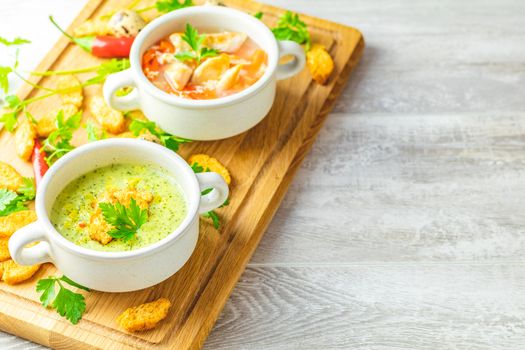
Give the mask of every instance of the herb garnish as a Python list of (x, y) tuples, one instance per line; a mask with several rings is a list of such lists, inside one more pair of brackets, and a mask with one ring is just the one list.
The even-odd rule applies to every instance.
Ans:
[(28, 40), (20, 37), (17, 37), (11, 41), (2, 37), (0, 37), (0, 44), (7, 46), (16, 46), (26, 44), (28, 44), (32, 42)]
[(154, 5), (150, 6), (140, 9), (136, 10), (137, 13), (142, 13), (156, 8), (158, 12), (163, 13), (167, 13), (179, 9), (192, 6), (194, 5), (192, 0), (184, 0), (181, 2), (178, 0), (158, 0)]
[(300, 20), (299, 15), (288, 11), (279, 18), (277, 23), (277, 27), (273, 28), (272, 31), (275, 37), (279, 40), (291, 40), (296, 42), (300, 44), (305, 44), (305, 49), (307, 52), (310, 48), (311, 42), (310, 35), (308, 31), (306, 23)]
[(49, 166), (55, 161), (75, 148), (71, 143), (74, 131), (79, 128), (82, 116), (82, 112), (78, 112), (64, 121), (64, 115), (62, 110), (60, 110), (57, 115), (56, 120), (57, 129), (50, 133), (50, 134), (43, 144), (44, 150), (49, 154), (45, 159)]
[(105, 221), (115, 227), (107, 233), (114, 238), (121, 238), (126, 241), (132, 238), (140, 228), (147, 221), (148, 217), (147, 209), (141, 209), (136, 202), (134, 198), (131, 198), (129, 207), (126, 207), (118, 202), (114, 204), (105, 202), (99, 203), (99, 207), (101, 210), (104, 217)]
[[(202, 217), (210, 218), (212, 221), (213, 225), (215, 229), (219, 229), (220, 227), (220, 219), (217, 213), (213, 210), (200, 215), (204, 216)], [(204, 169), (205, 168), (198, 163), (199, 162), (195, 162), (190, 165), (192, 169), (195, 173), (210, 172), (212, 171), (208, 168)], [(211, 192), (212, 190), (213, 189), (209, 188), (202, 191), (200, 195), (205, 195)], [(229, 205), (229, 199), (226, 199), (225, 201), (219, 208)]]
[[(84, 314), (86, 307), (85, 299), (82, 294), (73, 292), (64, 286), (63, 282), (86, 291), (90, 291), (89, 289), (73, 281), (64, 275), (60, 277), (51, 276), (47, 278), (41, 279), (37, 282), (36, 289), (37, 292), (41, 292), (40, 301), (45, 308), (50, 307), (55, 309), (59, 315), (66, 318), (73, 324), (77, 324)], [(55, 292), (55, 287), (58, 282), (59, 290), (57, 295)]]
[(107, 136), (104, 130), (95, 127), (94, 123), (90, 121), (84, 126), (84, 127), (86, 131), (88, 140), (90, 142), (92, 142), (106, 138)]
[(187, 22), (184, 34), (182, 36), (182, 40), (186, 42), (192, 49), (194, 51), (183, 51), (175, 54), (174, 56), (181, 61), (192, 60), (196, 60), (199, 65), (201, 60), (207, 57), (211, 57), (216, 56), (220, 53), (218, 50), (205, 47), (201, 47), (205, 37), (204, 35), (199, 35), (197, 29)]
[(153, 135), (159, 138), (161, 144), (175, 152), (177, 152), (179, 148), (180, 144), (191, 142), (193, 141), (188, 139), (178, 137), (165, 132), (159, 129), (155, 123), (151, 121), (147, 121), (135, 119), (129, 124), (129, 130), (136, 136), (138, 136), (145, 131), (149, 131)]
[(0, 216), (6, 216), (12, 213), (23, 210), (27, 209), (26, 202), (34, 199), (36, 191), (35, 190), (35, 186), (32, 178), (25, 177), (23, 180), (23, 185), (15, 192), (10, 190), (4, 189), (0, 189)]
[(255, 12), (254, 17), (260, 20), (262, 20), (264, 14), (262, 14), (264, 13), (260, 11), (256, 13)]

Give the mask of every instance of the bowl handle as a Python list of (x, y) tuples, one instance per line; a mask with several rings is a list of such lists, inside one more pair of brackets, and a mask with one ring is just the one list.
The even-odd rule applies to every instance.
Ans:
[[(122, 111), (126, 111), (138, 109), (140, 108), (139, 94), (138, 89), (133, 79), (131, 69), (112, 74), (107, 77), (103, 87), (103, 95), (106, 102), (111, 108)], [(134, 89), (128, 94), (124, 96), (116, 96), (117, 91), (125, 87), (130, 87)]]
[(199, 209), (200, 214), (208, 212), (219, 207), (224, 204), (228, 197), (229, 193), (229, 189), (227, 184), (219, 173), (209, 172), (195, 174), (198, 180), (201, 193), (209, 189), (213, 189), (213, 191), (203, 195), (201, 195), (201, 199)]
[[(51, 256), (50, 247), (45, 232), (40, 223), (37, 221), (18, 229), (10, 238), (8, 244), (10, 254), (15, 262), (20, 265), (33, 265), (48, 262), (54, 262)], [(24, 247), (27, 245), (34, 242), (40, 242), (31, 247)]]
[(292, 41), (284, 40), (282, 41), (278, 41), (279, 53), (279, 58), (290, 55), (294, 56), (293, 60), (289, 62), (278, 66), (276, 72), (276, 76), (278, 80), (286, 79), (293, 76), (302, 71), (305, 65), (306, 61), (305, 53), (304, 49), (300, 45)]

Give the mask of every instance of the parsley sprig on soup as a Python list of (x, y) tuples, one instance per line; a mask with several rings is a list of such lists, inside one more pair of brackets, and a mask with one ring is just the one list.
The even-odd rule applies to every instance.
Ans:
[(96, 169), (79, 177), (67, 185), (58, 196), (51, 210), (51, 221), (59, 233), (72, 242), (86, 248), (105, 251), (127, 251), (141, 248), (160, 241), (174, 231), (184, 219), (187, 211), (185, 199), (182, 190), (172, 177), (160, 167), (131, 164), (115, 164)]
[(184, 98), (201, 100), (218, 98), (234, 94), (243, 90), (254, 84), (264, 73), (267, 66), (267, 56), (264, 50), (260, 49), (257, 44), (244, 33), (238, 32), (213, 32), (201, 34), (191, 24), (187, 24), (184, 33), (174, 33), (163, 39), (148, 49), (143, 55), (142, 66), (145, 76), (158, 88), (168, 93)]

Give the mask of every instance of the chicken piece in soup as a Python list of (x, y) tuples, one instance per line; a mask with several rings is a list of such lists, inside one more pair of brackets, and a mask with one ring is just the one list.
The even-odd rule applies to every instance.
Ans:
[(227, 32), (198, 34), (195, 28), (188, 24), (184, 33), (174, 33), (161, 40), (146, 51), (143, 56), (142, 65), (144, 73), (149, 80), (160, 89), (166, 92), (180, 97), (197, 100), (212, 99), (228, 96), (244, 90), (259, 80), (266, 70), (267, 64), (267, 54), (251, 39), (245, 33)]

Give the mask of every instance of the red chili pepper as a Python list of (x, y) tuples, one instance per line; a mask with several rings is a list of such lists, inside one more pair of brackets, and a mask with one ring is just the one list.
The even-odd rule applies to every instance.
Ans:
[(54, 20), (52, 16), (49, 16), (51, 22), (68, 38), (80, 47), (87, 52), (92, 54), (97, 57), (104, 58), (122, 58), (129, 57), (131, 47), (135, 37), (124, 37), (102, 36), (88, 36), (77, 38), (70, 35), (63, 30)]
[(38, 186), (42, 178), (49, 168), (47, 163), (45, 160), (46, 154), (41, 144), (38, 140), (35, 140), (35, 145), (33, 151), (31, 160), (32, 160), (34, 175), (37, 187)]

